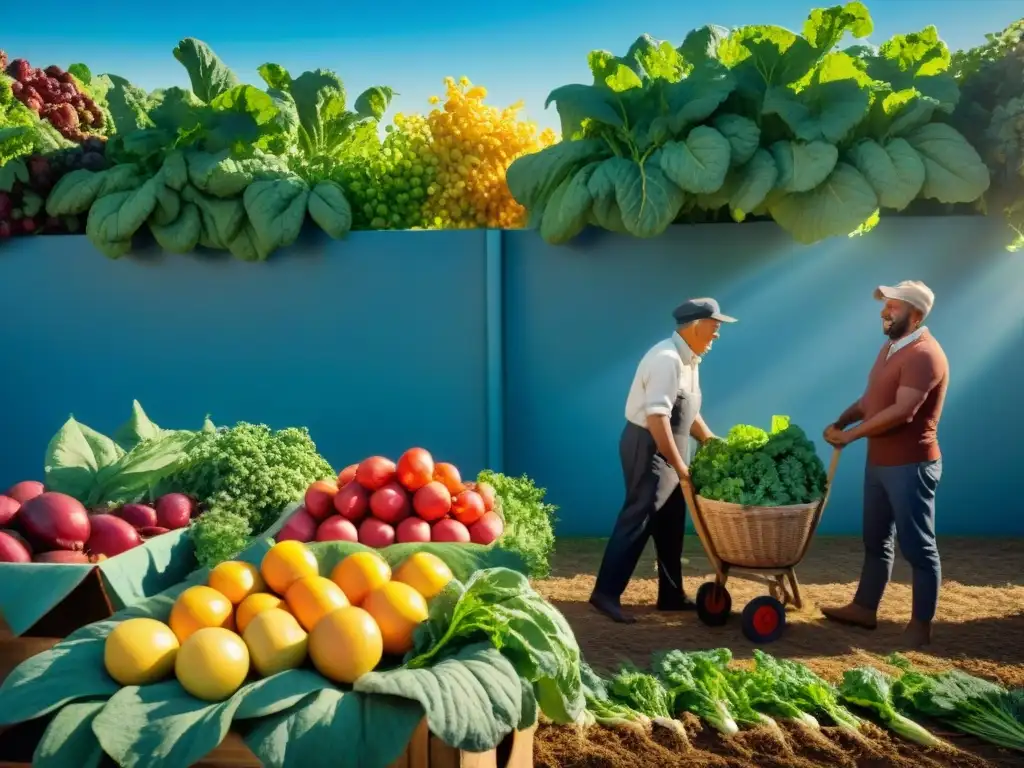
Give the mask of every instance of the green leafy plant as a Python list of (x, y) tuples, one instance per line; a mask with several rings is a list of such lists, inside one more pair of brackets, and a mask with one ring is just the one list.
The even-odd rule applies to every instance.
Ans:
[(866, 45), (838, 49), (847, 32), (860, 39), (872, 33), (871, 15), (860, 1), (811, 11), (800, 35), (772, 25), (743, 26), (729, 32), (713, 25), (692, 31), (678, 47), (642, 35), (621, 58), (605, 51), (593, 51), (588, 60), (595, 82), (557, 87), (547, 99), (556, 105), (562, 124), (563, 142), (513, 162), (506, 177), (513, 196), (529, 210), (531, 223), (549, 243), (565, 243), (589, 225), (641, 237), (659, 236), (673, 221), (725, 210), (736, 221), (769, 216), (801, 243), (813, 243), (832, 236), (864, 233), (878, 221), (880, 209), (904, 210), (918, 197), (949, 204), (975, 202), (989, 187), (988, 169), (962, 135), (940, 119), (955, 108), (959, 90), (949, 70), (950, 53), (933, 28), (892, 38), (877, 49)]
[(789, 423), (788, 417), (774, 416), (771, 433), (750, 425), (735, 425), (724, 439), (717, 438), (706, 442), (697, 451), (691, 464), (692, 479), (698, 494), (704, 498), (752, 506), (779, 506), (806, 503), (822, 498), (827, 478), (824, 466), (813, 445), (802, 429)]
[(756, 648), (753, 653), (755, 660), (754, 678), (758, 680), (758, 688), (770, 688), (777, 697), (798, 709), (803, 713), (828, 717), (834, 724), (852, 734), (860, 736), (861, 720), (840, 703), (838, 689), (816, 674), (804, 664), (772, 656)]
[(305, 73), (294, 79), (281, 65), (265, 64), (258, 70), (269, 87), (266, 91), (243, 83), (204, 42), (187, 37), (173, 51), (190, 76), (191, 88), (173, 88), (147, 93), (118, 76), (78, 72), (106, 106), (116, 131), (107, 144), (107, 158), (117, 165), (107, 171), (78, 170), (60, 179), (46, 203), (50, 217), (89, 213), (86, 234), (100, 251), (115, 259), (129, 252), (133, 235), (146, 226), (162, 248), (178, 254), (200, 247), (228, 251), (243, 261), (261, 261), (297, 239), (308, 215), (329, 237), (342, 238), (351, 229), (353, 212), (339, 182), (345, 158), (377, 144), (376, 127), (392, 96), (391, 88), (377, 85), (357, 97), (354, 110), (347, 110), (345, 88), (337, 75), (324, 69)]
[(522, 678), (532, 685), (541, 711), (554, 723), (567, 724), (577, 721), (585, 706), (580, 670), (581, 656), (573, 632), (561, 613), (534, 590), (525, 574), (506, 568), (492, 568), (475, 573), (463, 586), (456, 582), (431, 603), (429, 618), (416, 630), (413, 649), (406, 655), (405, 666), (413, 670), (432, 665), (470, 644), (487, 640), (510, 659)]
[(892, 685), (894, 705), (900, 709), (921, 716), (935, 719), (962, 733), (969, 734), (999, 746), (1024, 752), (1024, 722), (1020, 717), (1021, 692), (1012, 693), (999, 685), (956, 669), (934, 674), (925, 673), (916, 669), (903, 657), (894, 654), (887, 661), (903, 672)]
[(688, 738), (681, 722), (674, 719), (672, 709), (673, 697), (670, 692), (656, 676), (638, 669), (629, 663), (621, 667), (608, 683), (608, 691), (611, 698), (624, 706), (628, 711), (640, 713), (652, 723), (676, 733), (680, 739), (686, 742)]
[(581, 661), (581, 678), (585, 707), (575, 725), (583, 729), (593, 725), (643, 732), (651, 720), (648, 716), (625, 703), (612, 697), (606, 681), (598, 674), (585, 661)]
[(1024, 248), (1024, 18), (1011, 24), (999, 34), (987, 34), (985, 44), (953, 55), (954, 69), (960, 82), (961, 98), (952, 122), (980, 151), (992, 173), (992, 188), (981, 203), (982, 209), (994, 214), (1004, 215), (1013, 234), (1008, 248), (1015, 251)]
[(200, 564), (209, 565), (242, 540), (242, 520), (247, 528), (245, 536), (257, 535), (268, 529), (288, 506), (302, 497), (309, 485), (316, 480), (333, 478), (335, 474), (329, 463), (320, 456), (306, 428), (288, 428), (275, 431), (266, 426), (241, 422), (234, 427), (201, 431), (190, 448), (187, 466), (162, 480), (160, 491), (185, 493), (208, 505), (213, 516), (194, 529)]
[[(190, 452), (197, 443), (196, 433), (184, 431), (162, 431), (155, 427), (145, 438), (140, 437), (125, 446), (70, 417), (49, 443), (44, 461), (45, 483), (49, 490), (71, 496), (90, 507), (138, 500), (149, 496), (155, 486), (171, 475), (184, 469), (191, 461)], [(131, 428), (126, 425), (118, 431), (123, 435)]]
[(689, 712), (708, 722), (724, 736), (731, 737), (738, 733), (739, 729), (730, 705), (731, 687), (724, 669), (731, 659), (731, 654), (726, 648), (713, 650), (685, 652), (680, 650), (673, 650), (656, 654), (652, 661), (652, 669), (671, 694), (673, 714)]
[(872, 711), (893, 732), (910, 741), (931, 748), (940, 748), (946, 746), (944, 742), (918, 723), (899, 712), (893, 698), (893, 680), (883, 672), (871, 667), (860, 667), (845, 672), (839, 689), (841, 697), (850, 704)]
[(505, 527), (499, 545), (504, 548), (519, 553), (526, 561), (529, 575), (534, 578), (546, 578), (550, 573), (550, 558), (555, 546), (554, 524), (557, 507), (544, 501), (547, 490), (538, 487), (528, 476), (512, 477), (485, 469), (478, 477), (478, 482), (486, 482), (495, 488), (500, 513), (503, 518)]

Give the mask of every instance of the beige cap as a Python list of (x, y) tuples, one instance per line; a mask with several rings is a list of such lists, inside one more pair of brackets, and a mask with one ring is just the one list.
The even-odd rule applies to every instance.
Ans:
[(921, 281), (903, 281), (893, 286), (877, 286), (874, 295), (876, 299), (881, 300), (893, 299), (902, 301), (921, 311), (926, 317), (930, 312), (934, 303), (934, 292)]

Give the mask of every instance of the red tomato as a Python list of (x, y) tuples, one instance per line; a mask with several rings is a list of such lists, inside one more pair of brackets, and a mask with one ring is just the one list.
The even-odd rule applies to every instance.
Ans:
[(352, 481), (339, 490), (334, 499), (334, 509), (342, 516), (354, 522), (358, 522), (365, 516), (368, 509), (369, 494), (359, 483)]
[(357, 470), (359, 465), (357, 464), (351, 464), (343, 469), (338, 475), (337, 484), (340, 489), (350, 482), (355, 479)]
[(371, 512), (377, 518), (389, 524), (394, 525), (410, 516), (410, 504), (407, 492), (397, 481), (391, 481), (371, 495), (369, 503)]
[(376, 491), (392, 480), (395, 476), (396, 466), (394, 462), (384, 457), (378, 456), (373, 456), (366, 459), (357, 466), (356, 479), (366, 490)]
[(429, 483), (433, 478), (435, 467), (433, 459), (429, 452), (421, 448), (411, 448), (402, 454), (397, 464), (397, 476), (400, 483), (410, 491), (415, 491)]
[(330, 480), (320, 480), (311, 484), (305, 494), (305, 506), (310, 515), (318, 521), (324, 520), (333, 510), (333, 503), (338, 490), (337, 482)]
[(461, 492), (464, 488), (459, 471), (453, 464), (443, 462), (436, 464), (433, 476), (434, 480), (442, 483), (453, 496)]
[(416, 492), (413, 498), (413, 508), (422, 519), (432, 522), (441, 519), (450, 511), (452, 502), (451, 494), (441, 482), (432, 481)]
[(465, 490), (456, 496), (452, 503), (452, 516), (465, 526), (470, 526), (482, 517), (485, 512), (484, 500), (478, 492), (471, 490)]

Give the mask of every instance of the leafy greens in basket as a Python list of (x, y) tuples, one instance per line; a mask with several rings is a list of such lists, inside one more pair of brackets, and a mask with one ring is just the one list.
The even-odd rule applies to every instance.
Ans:
[(707, 442), (697, 451), (691, 466), (693, 482), (698, 495), (708, 499), (745, 505), (773, 507), (812, 502), (823, 496), (827, 479), (825, 468), (812, 443), (801, 428), (790, 423), (789, 417), (773, 415), (771, 433), (752, 425), (735, 425), (724, 439), (716, 438)]

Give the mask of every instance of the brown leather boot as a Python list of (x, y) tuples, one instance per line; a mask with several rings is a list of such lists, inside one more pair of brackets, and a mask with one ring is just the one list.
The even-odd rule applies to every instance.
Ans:
[(926, 646), (931, 643), (931, 622), (921, 621), (912, 618), (903, 632), (903, 641), (906, 646), (910, 648), (918, 648)]
[(837, 623), (872, 630), (877, 628), (877, 619), (876, 612), (853, 603), (837, 607), (824, 607), (820, 610), (826, 618)]

